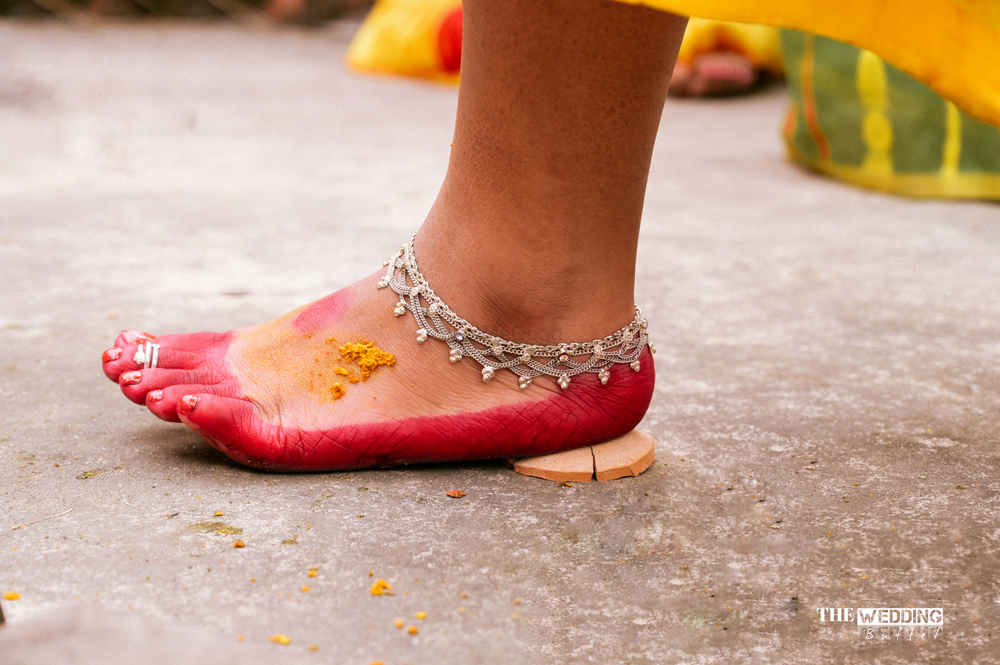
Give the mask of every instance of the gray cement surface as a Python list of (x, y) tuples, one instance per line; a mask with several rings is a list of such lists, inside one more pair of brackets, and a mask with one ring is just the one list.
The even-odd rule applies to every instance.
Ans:
[[(1, 601), (8, 625), (0, 630), (0, 663), (145, 662), (176, 649), (172, 662), (372, 663), (649, 663), (999, 663), (1000, 436), (1000, 208), (993, 204), (914, 201), (853, 189), (787, 164), (777, 133), (785, 101), (780, 90), (741, 100), (669, 102), (654, 159), (640, 251), (637, 301), (647, 311), (657, 348), (657, 393), (642, 427), (657, 439), (657, 462), (637, 479), (566, 486), (514, 474), (495, 461), (331, 474), (271, 475), (235, 466), (181, 426), (163, 423), (125, 400), (101, 373), (99, 356), (123, 327), (163, 333), (229, 329), (267, 320), (369, 273), (419, 225), (446, 167), (457, 91), (424, 83), (353, 76), (340, 65), (351, 25), (312, 31), (250, 30), (229, 24), (64, 25), (3, 22), (0, 33), (0, 592), (18, 592), (20, 600)], [(852, 624), (820, 621), (817, 607), (944, 607), (944, 633), (867, 640)], [(372, 596), (368, 589), (378, 577), (391, 583), (394, 595)], [(284, 647), (267, 639), (280, 632), (293, 640)]]

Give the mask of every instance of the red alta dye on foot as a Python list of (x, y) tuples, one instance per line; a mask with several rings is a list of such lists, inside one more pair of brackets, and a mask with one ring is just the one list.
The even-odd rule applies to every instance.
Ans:
[(179, 410), (186, 424), (236, 461), (256, 468), (279, 471), (313, 471), (342, 470), (426, 462), (452, 461), (548, 454), (613, 439), (633, 429), (641, 420), (651, 400), (655, 379), (652, 356), (647, 349), (642, 356), (642, 371), (636, 374), (626, 365), (614, 366), (609, 386), (601, 386), (595, 375), (577, 375), (571, 388), (542, 401), (531, 401), (460, 415), (417, 417), (396, 421), (358, 424), (327, 431), (312, 431), (267, 424), (257, 416), (253, 405), (248, 401), (207, 394), (199, 396), (190, 406), (183, 398)]
[(121, 357), (122, 353), (122, 349), (114, 347), (104, 351), (102, 355), (102, 361), (105, 363), (112, 362), (117, 360)]
[(354, 299), (353, 289), (349, 288), (340, 290), (313, 303), (296, 316), (292, 323), (295, 330), (301, 333), (311, 333), (321, 329), (340, 319), (348, 310)]

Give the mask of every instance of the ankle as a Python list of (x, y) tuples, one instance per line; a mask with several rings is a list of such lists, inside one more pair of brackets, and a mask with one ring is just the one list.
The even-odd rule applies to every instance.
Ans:
[[(554, 251), (507, 237), (494, 243), (474, 233), (442, 234), (443, 229), (429, 222), (417, 233), (416, 252), (421, 270), (435, 291), (458, 314), (483, 331), (514, 342), (544, 345), (552, 345), (564, 342), (585, 342), (601, 338), (625, 326), (634, 316), (634, 273), (631, 262), (616, 265), (584, 258), (571, 251)], [(441, 240), (443, 234), (452, 239)]]

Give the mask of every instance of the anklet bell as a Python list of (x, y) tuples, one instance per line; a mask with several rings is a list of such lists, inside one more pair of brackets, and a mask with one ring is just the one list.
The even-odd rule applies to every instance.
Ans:
[(607, 385), (611, 377), (610, 366), (617, 364), (628, 364), (636, 373), (641, 370), (640, 357), (647, 345), (652, 349), (648, 339), (648, 323), (637, 306), (633, 320), (622, 329), (603, 339), (591, 342), (540, 346), (516, 343), (483, 332), (456, 314), (435, 294), (418, 269), (412, 239), (385, 262), (387, 273), (377, 284), (378, 290), (389, 286), (400, 298), (392, 312), (398, 317), (412, 311), (417, 322), (416, 341), (422, 344), (430, 337), (444, 342), (450, 347), (449, 360), (456, 363), (467, 356), (482, 366), (482, 380), (489, 383), (498, 369), (507, 369), (518, 375), (518, 388), (524, 390), (531, 386), (534, 378), (544, 375), (553, 377), (561, 389), (568, 390), (573, 376), (585, 373), (595, 373), (602, 385)]

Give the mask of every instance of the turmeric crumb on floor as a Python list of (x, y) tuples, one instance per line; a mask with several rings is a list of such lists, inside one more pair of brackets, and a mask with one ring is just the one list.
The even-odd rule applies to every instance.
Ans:
[(374, 582), (370, 588), (371, 595), (379, 596), (387, 593), (391, 594), (391, 586), (384, 578), (379, 578)]

